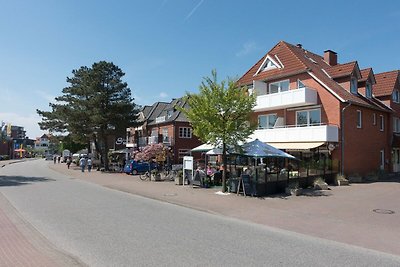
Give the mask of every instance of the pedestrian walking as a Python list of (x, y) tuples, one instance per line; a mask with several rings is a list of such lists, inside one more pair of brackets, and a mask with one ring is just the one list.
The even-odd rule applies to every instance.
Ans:
[(55, 156), (54, 154), (53, 159), (54, 164), (56, 164), (57, 158), (56, 154)]
[(88, 172), (91, 172), (92, 166), (92, 162), (91, 158), (88, 158), (87, 162)]
[(67, 167), (69, 170), (71, 162), (71, 157), (68, 157), (66, 161)]
[(84, 172), (86, 164), (86, 159), (83, 157), (82, 156), (79, 162), (81, 169), (82, 172)]
[(58, 163), (60, 163), (61, 157), (62, 156), (58, 156), (57, 161), (58, 159)]

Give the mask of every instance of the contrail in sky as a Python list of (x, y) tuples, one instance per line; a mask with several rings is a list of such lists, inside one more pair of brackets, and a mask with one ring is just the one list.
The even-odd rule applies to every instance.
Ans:
[(189, 19), (195, 12), (200, 6), (204, 1), (205, 0), (201, 0), (191, 11), (187, 16), (186, 15), (185, 21)]

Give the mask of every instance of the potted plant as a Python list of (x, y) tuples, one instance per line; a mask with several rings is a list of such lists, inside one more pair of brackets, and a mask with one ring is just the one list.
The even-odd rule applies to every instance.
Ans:
[(175, 177), (175, 184), (178, 185), (182, 185), (183, 183), (183, 172), (182, 170), (178, 170), (177, 173), (177, 175)]
[(151, 176), (154, 180), (155, 181), (161, 181), (161, 175), (157, 169), (153, 169), (151, 172)]
[(328, 186), (327, 184), (322, 177), (317, 177), (314, 181), (313, 183), (314, 189), (319, 190), (328, 190)]
[(302, 191), (302, 190), (299, 185), (298, 181), (294, 182), (290, 182), (288, 186), (285, 191), (287, 192), (285, 193), (289, 195), (293, 195), (297, 196), (301, 195)]

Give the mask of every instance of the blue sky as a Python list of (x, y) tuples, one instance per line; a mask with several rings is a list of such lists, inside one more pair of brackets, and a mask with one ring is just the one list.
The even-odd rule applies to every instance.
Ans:
[(36, 114), (35, 109), (49, 110), (48, 106), (67, 84), (66, 77), (71, 75), (72, 70), (84, 66), (89, 66), (101, 60), (112, 61), (126, 73), (124, 79), (131, 89), (137, 104), (146, 105), (183, 96), (187, 91), (196, 92), (203, 77), (210, 75), (212, 69), (216, 69), (220, 79), (241, 76), (280, 40), (294, 44), (301, 43), (305, 49), (320, 54), (327, 49), (336, 50), (340, 63), (357, 60), (361, 68), (373, 67), (375, 73), (400, 69), (400, 1), (275, 1), (249, 0), (245, 1), (209, 0), (98, 1), (90, 0), (82, 1), (74, 0), (8, 1), (0, 0), (0, 120), (25, 127), (28, 137), (33, 138), (42, 134), (36, 123), (41, 120)]

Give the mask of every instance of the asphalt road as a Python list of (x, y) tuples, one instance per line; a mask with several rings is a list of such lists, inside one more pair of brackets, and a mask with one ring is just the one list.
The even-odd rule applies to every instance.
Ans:
[(400, 266), (400, 258), (391, 255), (281, 230), (202, 212), (109, 189), (69, 177), (50, 170), (45, 160), (36, 160), (9, 165), (0, 169), (0, 191), (17, 210), (24, 219), (30, 223), (44, 236), (57, 247), (75, 256), (90, 266), (269, 266)]

